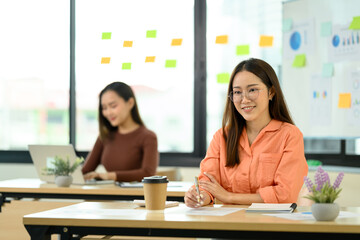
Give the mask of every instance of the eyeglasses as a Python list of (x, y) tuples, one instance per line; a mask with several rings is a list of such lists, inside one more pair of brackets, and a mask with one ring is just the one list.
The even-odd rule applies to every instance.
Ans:
[(265, 89), (261, 89), (251, 88), (243, 92), (238, 90), (234, 91), (231, 91), (228, 97), (230, 98), (232, 102), (237, 103), (241, 102), (243, 100), (244, 96), (249, 100), (253, 101), (257, 99), (260, 91), (264, 90)]

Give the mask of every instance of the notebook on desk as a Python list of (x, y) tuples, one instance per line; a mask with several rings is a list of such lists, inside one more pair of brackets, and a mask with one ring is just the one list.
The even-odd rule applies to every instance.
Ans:
[[(69, 145), (27, 145), (33, 162), (40, 180), (46, 182), (50, 183), (54, 183), (56, 177), (42, 174), (45, 167), (52, 167), (52, 163), (56, 155), (65, 159), (68, 157), (71, 163), (74, 163), (77, 157), (73, 147), (70, 143)], [(72, 184), (85, 185), (108, 184), (112, 184), (115, 182), (111, 180), (95, 180), (85, 181), (81, 169), (80, 165), (72, 174), (73, 180)]]

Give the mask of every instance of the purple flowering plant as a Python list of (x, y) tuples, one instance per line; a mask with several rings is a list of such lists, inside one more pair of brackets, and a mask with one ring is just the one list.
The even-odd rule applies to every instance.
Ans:
[(344, 173), (342, 172), (339, 173), (333, 185), (331, 185), (330, 180), (328, 173), (321, 168), (321, 166), (319, 166), (316, 171), (315, 174), (314, 181), (315, 179), (315, 184), (306, 176), (304, 177), (304, 181), (306, 186), (310, 193), (309, 195), (305, 196), (304, 197), (313, 201), (316, 203), (332, 203), (338, 198), (341, 191), (340, 185), (344, 176)]

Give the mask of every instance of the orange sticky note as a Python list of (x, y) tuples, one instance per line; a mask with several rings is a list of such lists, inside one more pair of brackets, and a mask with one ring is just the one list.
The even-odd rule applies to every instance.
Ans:
[(109, 64), (110, 62), (110, 57), (102, 57), (101, 62), (101, 64)]
[(171, 46), (181, 46), (182, 42), (182, 39), (172, 39)]
[(259, 46), (262, 47), (269, 47), (273, 46), (273, 36), (269, 36), (261, 35), (260, 37)]
[(145, 62), (155, 62), (155, 56), (147, 56), (145, 60)]
[(228, 35), (221, 35), (216, 37), (216, 42), (214, 43), (219, 44), (227, 44), (228, 42)]
[(133, 41), (124, 41), (123, 46), (124, 47), (132, 47), (133, 43)]
[(339, 95), (338, 108), (350, 108), (351, 106), (351, 93), (340, 93)]

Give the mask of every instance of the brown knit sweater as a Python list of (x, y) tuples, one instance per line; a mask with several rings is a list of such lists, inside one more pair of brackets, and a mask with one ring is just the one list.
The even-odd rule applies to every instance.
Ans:
[(102, 141), (98, 138), (92, 150), (88, 155), (82, 169), (83, 174), (90, 172), (95, 170), (99, 164), (102, 164), (108, 172), (116, 172), (116, 181), (141, 181), (143, 177), (155, 175), (159, 160), (159, 154), (157, 148), (157, 138), (155, 133), (149, 130), (145, 126), (141, 126), (134, 131), (127, 134), (122, 134), (116, 131), (114, 139)]

